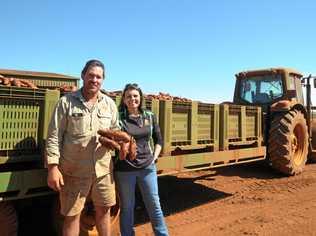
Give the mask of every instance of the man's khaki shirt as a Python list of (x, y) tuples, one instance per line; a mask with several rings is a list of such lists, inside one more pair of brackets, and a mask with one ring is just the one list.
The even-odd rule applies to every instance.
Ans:
[(111, 152), (97, 141), (99, 136), (96, 132), (100, 129), (118, 129), (119, 125), (117, 108), (113, 100), (99, 91), (97, 103), (90, 109), (82, 95), (81, 90), (68, 94), (62, 97), (57, 104), (49, 126), (46, 146), (47, 164), (57, 164), (63, 174), (79, 177), (89, 177), (93, 176), (100, 177), (113, 171), (113, 164), (111, 158)]

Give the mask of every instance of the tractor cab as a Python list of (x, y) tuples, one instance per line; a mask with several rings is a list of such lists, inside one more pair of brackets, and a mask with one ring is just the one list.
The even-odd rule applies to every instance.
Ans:
[(294, 70), (286, 68), (276, 68), (272, 69), (249, 71), (241, 72), (236, 75), (236, 81), (234, 97), (234, 103), (246, 105), (258, 105), (263, 107), (263, 111), (267, 107), (279, 102), (279, 101), (286, 100), (295, 103), (304, 104), (304, 100), (302, 90), (301, 80), (302, 74)]
[[(292, 69), (286, 68), (273, 68), (270, 69), (247, 71), (236, 74), (236, 81), (234, 97), (234, 103), (238, 104), (260, 106), (262, 110), (264, 142), (267, 146), (269, 160), (272, 166), (284, 173), (291, 175), (301, 173), (308, 157), (311, 161), (316, 161), (316, 117), (314, 113), (315, 108), (311, 106), (311, 79), (313, 79), (315, 88), (315, 76), (310, 76), (303, 78), (302, 74)], [(303, 86), (306, 94), (306, 99), (304, 103)]]

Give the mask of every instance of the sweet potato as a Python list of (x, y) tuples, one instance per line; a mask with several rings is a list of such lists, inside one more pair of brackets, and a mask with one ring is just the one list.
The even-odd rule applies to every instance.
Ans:
[(22, 85), (21, 81), (18, 79), (13, 79), (11, 83), (12, 86), (21, 87)]
[(123, 142), (128, 142), (130, 141), (130, 137), (126, 132), (118, 130), (104, 129), (103, 130), (99, 130), (98, 133), (99, 134), (102, 136), (107, 137), (118, 142), (122, 141)]
[(136, 158), (137, 147), (135, 139), (132, 136), (129, 143), (129, 154), (130, 160), (135, 160)]
[(32, 88), (33, 89), (37, 89), (37, 86), (33, 83), (30, 81), (23, 79), (19, 80), (21, 81), (21, 86), (24, 87)]
[[(103, 129), (102, 130), (98, 130), (98, 133), (101, 137), (99, 139), (102, 145), (107, 146), (115, 146), (115, 149), (119, 150), (119, 159), (121, 160), (125, 160), (127, 156), (130, 160), (132, 160), (136, 159), (136, 151), (137, 147), (135, 139), (124, 131), (105, 129), (107, 130)], [(111, 140), (112, 142), (108, 141)]]
[(10, 86), (11, 85), (10, 82), (9, 78), (3, 77), (3, 82), (2, 80), (3, 85)]
[(129, 149), (130, 143), (128, 142), (121, 142), (120, 145), (119, 157), (120, 160), (125, 160), (127, 155), (128, 155), (129, 151)]
[(99, 139), (99, 141), (102, 145), (111, 150), (116, 150), (114, 149), (120, 150), (120, 145), (116, 142), (115, 141), (103, 136), (100, 136)]

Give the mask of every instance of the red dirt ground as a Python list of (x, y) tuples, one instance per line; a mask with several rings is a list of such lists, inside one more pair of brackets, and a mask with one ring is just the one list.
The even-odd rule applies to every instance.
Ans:
[[(290, 177), (285, 177), (277, 173), (268, 167), (256, 163), (239, 166), (234, 166), (217, 169), (185, 173), (174, 176), (159, 177), (159, 186), (161, 203), (169, 230), (171, 236), (206, 236), (210, 235), (215, 236), (237, 235), (290, 236), (294, 235), (305, 236), (316, 235), (316, 164), (308, 164), (301, 175)], [(52, 222), (47, 222), (48, 210), (49, 206), (37, 202), (37, 208), (26, 209), (19, 219), (20, 223), (19, 236), (40, 235), (55, 236), (52, 230)], [(145, 209), (139, 209), (135, 211), (136, 227), (136, 236), (153, 235)]]
[[(316, 235), (316, 164), (307, 165), (303, 173), (297, 176), (285, 177), (260, 164), (247, 164), (249, 165), (227, 167), (219, 169), (185, 173), (174, 176), (160, 177), (159, 183), (161, 203), (169, 230), (170, 235), (190, 236), (195, 235), (203, 236), (208, 235), (290, 235)], [(136, 236), (153, 235), (145, 210), (136, 210)]]

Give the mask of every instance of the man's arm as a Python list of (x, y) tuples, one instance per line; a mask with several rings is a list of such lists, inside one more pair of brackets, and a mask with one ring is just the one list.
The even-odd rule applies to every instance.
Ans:
[(114, 102), (111, 104), (112, 108), (112, 119), (111, 126), (110, 128), (114, 130), (120, 130), (119, 119), (119, 114), (116, 106)]
[(62, 175), (58, 167), (59, 163), (60, 155), (61, 157), (60, 150), (62, 149), (63, 141), (63, 137), (66, 126), (67, 119), (66, 116), (66, 107), (65, 103), (63, 99), (61, 99), (56, 106), (49, 125), (47, 138), (46, 149), (46, 162), (48, 170), (47, 184), (51, 188), (56, 191), (60, 191), (61, 187), (64, 183)]
[(54, 190), (59, 192), (64, 184), (63, 176), (62, 175), (59, 169), (57, 164), (49, 164), (48, 167), (48, 173), (47, 182), (48, 186)]

